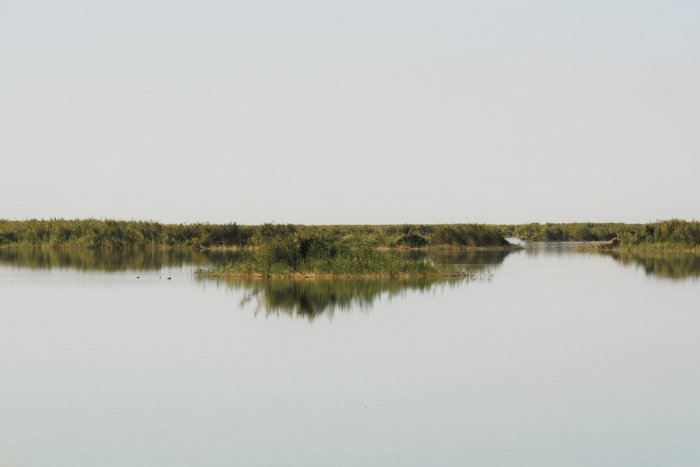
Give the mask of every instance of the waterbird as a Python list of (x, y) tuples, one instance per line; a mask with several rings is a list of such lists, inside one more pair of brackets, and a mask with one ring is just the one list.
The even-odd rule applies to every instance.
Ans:
[(168, 280), (171, 280), (171, 277), (167, 277)]

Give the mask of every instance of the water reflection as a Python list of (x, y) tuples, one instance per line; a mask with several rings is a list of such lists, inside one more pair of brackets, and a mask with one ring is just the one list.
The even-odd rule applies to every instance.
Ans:
[(331, 319), (338, 312), (357, 310), (369, 311), (378, 300), (399, 297), (411, 292), (426, 293), (436, 293), (447, 287), (453, 287), (475, 280), (490, 280), (494, 269), (502, 264), (511, 251), (409, 251), (400, 254), (418, 261), (427, 259), (439, 263), (465, 266), (470, 274), (464, 278), (397, 280), (248, 280), (217, 281), (229, 288), (244, 292), (241, 307), (253, 307), (256, 314), (263, 313), (267, 316), (289, 316), (313, 321), (322, 315)]
[(591, 242), (586, 242), (572, 241), (570, 242), (524, 242), (524, 248), (523, 250), (527, 256), (536, 256), (555, 255), (559, 256), (566, 255), (570, 255), (589, 254), (593, 251), (589, 247), (603, 243), (595, 241)]
[(519, 250), (436, 250), (432, 251), (413, 251), (402, 253), (408, 257), (417, 260), (427, 259), (442, 264), (464, 265), (470, 267), (470, 269), (492, 269), (502, 264), (507, 256)]
[(488, 275), (483, 274), (467, 279), (427, 280), (258, 280), (236, 281), (218, 281), (229, 287), (244, 292), (240, 305), (244, 308), (252, 305), (256, 314), (263, 312), (266, 316), (289, 316), (313, 321), (321, 316), (332, 318), (336, 313), (359, 309), (369, 311), (375, 302), (383, 298), (390, 299), (401, 296), (409, 292), (429, 293), (438, 291), (445, 287), (450, 287), (475, 278), (488, 279)]
[[(18, 268), (41, 269), (72, 269), (84, 271), (156, 271), (164, 268), (203, 267), (227, 263), (236, 260), (239, 256), (237, 252), (223, 251), (202, 251), (190, 249), (130, 249), (107, 251), (84, 249), (40, 248), (16, 248), (0, 249), (0, 265)], [(414, 251), (402, 253), (408, 257), (417, 260), (429, 260), (445, 264), (465, 265), (476, 271), (492, 271), (502, 265), (507, 255), (523, 253), (528, 256), (553, 255), (579, 255), (593, 253), (581, 249), (591, 242), (532, 242), (526, 244), (525, 250), (509, 251), (455, 251), (451, 250), (439, 251)], [(611, 257), (618, 263), (627, 267), (635, 266), (643, 269), (648, 275), (663, 279), (673, 280), (696, 279), (700, 278), (700, 255), (689, 253), (608, 251), (600, 253)]]
[(84, 249), (40, 248), (12, 248), (10, 249), (0, 249), (0, 265), (20, 268), (39, 269), (72, 269), (84, 271), (100, 271), (109, 272), (133, 270), (137, 271), (158, 270), (169, 267), (182, 267), (188, 265), (204, 266), (224, 263), (235, 260), (237, 256), (235, 252), (211, 251), (200, 251), (189, 249), (130, 249), (107, 251)]
[(647, 275), (663, 279), (671, 280), (700, 279), (700, 255), (696, 254), (680, 253), (648, 252), (607, 252), (606, 254), (612, 257), (616, 261), (621, 264), (630, 267), (638, 267), (643, 269)]
[(526, 242), (524, 251), (527, 256), (566, 255), (603, 255), (611, 257), (619, 264), (626, 267), (635, 267), (642, 268), (647, 275), (666, 280), (675, 280), (696, 279), (700, 278), (700, 255), (692, 253), (643, 251), (634, 252), (624, 251), (598, 251), (587, 248), (604, 242)]
[[(223, 264), (237, 260), (241, 256), (238, 252), (209, 250), (140, 248), (116, 250), (99, 250), (72, 248), (0, 248), (0, 265), (19, 268), (38, 269), (72, 269), (86, 271), (105, 271), (109, 272), (135, 270), (142, 271), (184, 266), (201, 267)], [(418, 260), (428, 259), (439, 263), (461, 265), (466, 265), (472, 268), (481, 269), (501, 264), (510, 251), (449, 251), (423, 252), (418, 251), (402, 253), (410, 258)]]

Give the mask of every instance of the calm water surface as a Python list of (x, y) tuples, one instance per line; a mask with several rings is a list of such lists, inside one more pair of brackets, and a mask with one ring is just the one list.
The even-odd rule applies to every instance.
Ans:
[(205, 256), (194, 252), (104, 254), (26, 250), (0, 251), (0, 466), (56, 467), (193, 466), (682, 466), (700, 465), (700, 259), (685, 255), (597, 255), (577, 252), (569, 245), (534, 245), (515, 253), (474, 253), (436, 258), (486, 271), (475, 280), (440, 282), (234, 282), (198, 281), (191, 275), (195, 267), (230, 260), (226, 255)]

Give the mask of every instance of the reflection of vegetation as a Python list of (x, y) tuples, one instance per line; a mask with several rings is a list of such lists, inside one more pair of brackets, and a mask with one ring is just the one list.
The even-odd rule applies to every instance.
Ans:
[(255, 226), (231, 224), (162, 224), (154, 222), (103, 220), (55, 220), (0, 221), (0, 247), (17, 246), (64, 246), (104, 249), (114, 249), (138, 246), (216, 248), (241, 248), (258, 246), (297, 234), (308, 235), (329, 235), (339, 238), (360, 240), (368, 246), (382, 248), (404, 248), (446, 247), (467, 248), (508, 246), (504, 237), (517, 237), (527, 241), (607, 241), (618, 237), (622, 245), (670, 246), (687, 248), (700, 246), (700, 222), (673, 220), (644, 224), (600, 223), (583, 223), (504, 225), (458, 224), (420, 225), (355, 225), (313, 226), (266, 224)]
[(500, 265), (509, 254), (513, 253), (514, 250), (506, 249), (496, 249), (492, 250), (444, 250), (412, 251), (403, 253), (405, 256), (415, 260), (420, 260), (425, 259), (439, 264), (462, 265), (467, 265), (473, 268), (482, 268)]
[(625, 266), (637, 266), (643, 268), (646, 274), (659, 278), (675, 280), (700, 277), (700, 255), (696, 254), (647, 252), (615, 251), (606, 253)]
[[(88, 271), (151, 270), (157, 270), (168, 267), (181, 267), (191, 265), (204, 267), (227, 264), (238, 259), (242, 256), (241, 252), (210, 250), (201, 251), (187, 248), (178, 249), (134, 248), (115, 250), (98, 250), (79, 248), (0, 248), (0, 265), (23, 268), (40, 269), (74, 269)], [(501, 263), (508, 251), (494, 251), (476, 250), (474, 251), (455, 251), (423, 252), (411, 251), (396, 253), (405, 258), (420, 261), (425, 259), (439, 263), (475, 266), (480, 265), (484, 266)]]
[(235, 289), (241, 289), (246, 292), (241, 303), (242, 307), (252, 301), (256, 303), (256, 311), (263, 310), (267, 316), (289, 315), (293, 317), (307, 318), (310, 322), (322, 315), (332, 317), (336, 311), (347, 311), (358, 308), (367, 310), (381, 297), (393, 298), (409, 291), (430, 292), (442, 286), (452, 286), (466, 279), (430, 280), (423, 280), (403, 280), (399, 281), (385, 280), (265, 280), (231, 281), (225, 283)]
[(314, 278), (323, 277), (327, 278), (370, 277), (378, 278), (439, 277), (461, 276), (465, 274), (463, 269), (426, 260), (414, 260), (398, 254), (378, 251), (359, 239), (343, 239), (330, 234), (293, 234), (266, 244), (257, 249), (245, 252), (241, 259), (223, 266), (197, 270), (198, 275), (205, 277), (241, 277)]
[(79, 248), (9, 248), (0, 250), (0, 264), (11, 266), (35, 269), (74, 269), (90, 271), (151, 270), (158, 270), (165, 267), (180, 267), (187, 264), (196, 264), (201, 265), (220, 264), (232, 260), (235, 254), (231, 252), (208, 251), (202, 252), (191, 249), (169, 249), (137, 248), (103, 251)]
[(437, 246), (447, 246), (464, 248), (475, 247), (504, 247), (508, 245), (500, 230), (492, 226), (472, 224), (404, 225), (311, 226), (267, 224), (256, 226), (244, 226), (235, 224), (162, 224), (154, 222), (103, 220), (55, 220), (0, 221), (0, 246), (64, 246), (104, 249), (115, 249), (138, 246), (214, 248), (218, 247), (231, 248), (251, 247), (277, 241), (295, 234), (312, 235), (329, 235), (339, 238), (351, 238), (359, 240), (371, 247), (400, 248), (415, 248)]
[(491, 276), (493, 267), (501, 264), (510, 251), (437, 251), (425, 252), (410, 251), (401, 253), (403, 257), (416, 261), (428, 260), (443, 264), (458, 265), (467, 268), (467, 276), (458, 278), (418, 278), (395, 280), (389, 279), (295, 280), (291, 279), (249, 280), (223, 280), (218, 282), (246, 292), (241, 304), (255, 303), (257, 312), (262, 310), (268, 316), (288, 315), (307, 319), (311, 321), (322, 315), (332, 317), (336, 311), (347, 311), (359, 309), (369, 310), (375, 302), (383, 297), (390, 299), (409, 292), (427, 293), (475, 280), (488, 280)]

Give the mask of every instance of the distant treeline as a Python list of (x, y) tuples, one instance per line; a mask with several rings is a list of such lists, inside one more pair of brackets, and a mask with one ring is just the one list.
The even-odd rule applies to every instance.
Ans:
[(547, 223), (543, 224), (537, 223), (513, 225), (507, 225), (499, 226), (506, 237), (513, 237), (528, 241), (606, 241), (618, 237), (621, 233), (626, 232), (638, 231), (643, 224), (601, 223)]
[(506, 225), (499, 227), (506, 237), (515, 237), (528, 241), (609, 241), (618, 238), (620, 246), (661, 246), (694, 248), (700, 246), (700, 222), (679, 220), (674, 219), (645, 224), (599, 223), (574, 223), (558, 224), (554, 223), (540, 224)]
[(341, 238), (361, 239), (366, 245), (376, 248), (422, 248), (427, 247), (482, 248), (507, 247), (506, 237), (514, 237), (529, 241), (607, 241), (618, 239), (621, 246), (696, 248), (700, 246), (700, 222), (694, 221), (672, 220), (643, 224), (603, 223), (523, 224), (515, 225), (451, 224), (423, 225), (346, 225), (312, 226), (284, 224), (266, 224), (254, 226), (231, 224), (165, 224), (144, 221), (90, 220), (71, 220), (53, 219), (20, 221), (0, 220), (0, 246), (63, 246), (102, 249), (115, 249), (134, 247), (248, 248), (295, 235), (329, 235)]
[(18, 221), (0, 220), (0, 246), (21, 246), (78, 247), (100, 249), (117, 249), (131, 247), (247, 248), (261, 245), (295, 235), (328, 235), (344, 238), (360, 239), (365, 244), (375, 248), (469, 247), (504, 247), (509, 246), (501, 230), (494, 226), (473, 224), (417, 225), (395, 225), (309, 226), (285, 224), (266, 224), (255, 226), (232, 224), (163, 224), (155, 222), (104, 220), (71, 220), (53, 219)]

